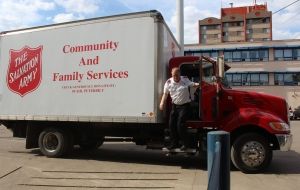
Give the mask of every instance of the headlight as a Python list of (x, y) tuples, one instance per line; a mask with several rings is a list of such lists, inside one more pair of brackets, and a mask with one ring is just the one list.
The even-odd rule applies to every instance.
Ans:
[(290, 127), (287, 123), (281, 122), (270, 122), (269, 125), (273, 130), (284, 132), (285, 131), (290, 131)]

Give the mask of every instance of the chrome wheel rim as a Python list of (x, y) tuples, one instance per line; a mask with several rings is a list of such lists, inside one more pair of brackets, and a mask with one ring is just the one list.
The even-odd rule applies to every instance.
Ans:
[(265, 151), (264, 146), (260, 143), (256, 141), (252, 141), (245, 143), (241, 150), (241, 158), (242, 160), (247, 166), (252, 167), (256, 167), (262, 164), (265, 159)]
[(56, 151), (60, 144), (58, 136), (56, 133), (54, 133), (50, 132), (52, 133), (48, 133), (44, 136), (43, 140), (43, 144), (44, 148), (47, 152), (52, 152)]

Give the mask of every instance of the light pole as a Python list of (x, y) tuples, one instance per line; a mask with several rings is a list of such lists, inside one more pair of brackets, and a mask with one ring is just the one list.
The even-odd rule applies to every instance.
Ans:
[(177, 0), (177, 40), (180, 46), (180, 55), (184, 56), (184, 4), (183, 0)]

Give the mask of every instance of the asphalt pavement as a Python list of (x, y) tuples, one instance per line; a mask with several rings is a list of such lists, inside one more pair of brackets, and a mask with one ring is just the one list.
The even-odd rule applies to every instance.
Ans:
[[(12, 137), (12, 133), (4, 127), (0, 125), (0, 189), (6, 190), (13, 189), (32, 190), (39, 189), (59, 189), (149, 189), (203, 190), (207, 189), (207, 178), (206, 163), (198, 157), (186, 157), (183, 155), (168, 157), (161, 151), (146, 150), (144, 146), (137, 146), (132, 143), (106, 143), (96, 151), (92, 152), (85, 152), (76, 147), (71, 155), (66, 158), (48, 158), (43, 156), (38, 149), (25, 150), (25, 139)], [(287, 152), (275, 151), (272, 163), (266, 172), (259, 174), (244, 174), (239, 171), (231, 170), (231, 190), (300, 190), (300, 121), (293, 121), (291, 122), (294, 139), (291, 151)]]

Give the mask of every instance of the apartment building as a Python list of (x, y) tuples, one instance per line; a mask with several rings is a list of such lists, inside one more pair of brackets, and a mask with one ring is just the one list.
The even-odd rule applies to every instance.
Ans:
[(229, 8), (221, 8), (221, 13), (220, 18), (211, 17), (199, 20), (199, 44), (214, 44), (230, 42), (247, 42), (264, 41), (268, 41), (272, 40), (272, 12), (268, 11), (267, 4), (260, 5), (254, 4), (253, 6), (237, 7), (233, 7), (233, 5)]
[(204, 55), (214, 57), (224, 55), (225, 62), (232, 68), (226, 72), (226, 77), (228, 82), (233, 89), (261, 92), (283, 97), (286, 99), (289, 104), (293, 109), (300, 106), (300, 40), (291, 40), (256, 41), (250, 42), (230, 42), (214, 44), (199, 44), (185, 45), (185, 54), (199, 56)]

